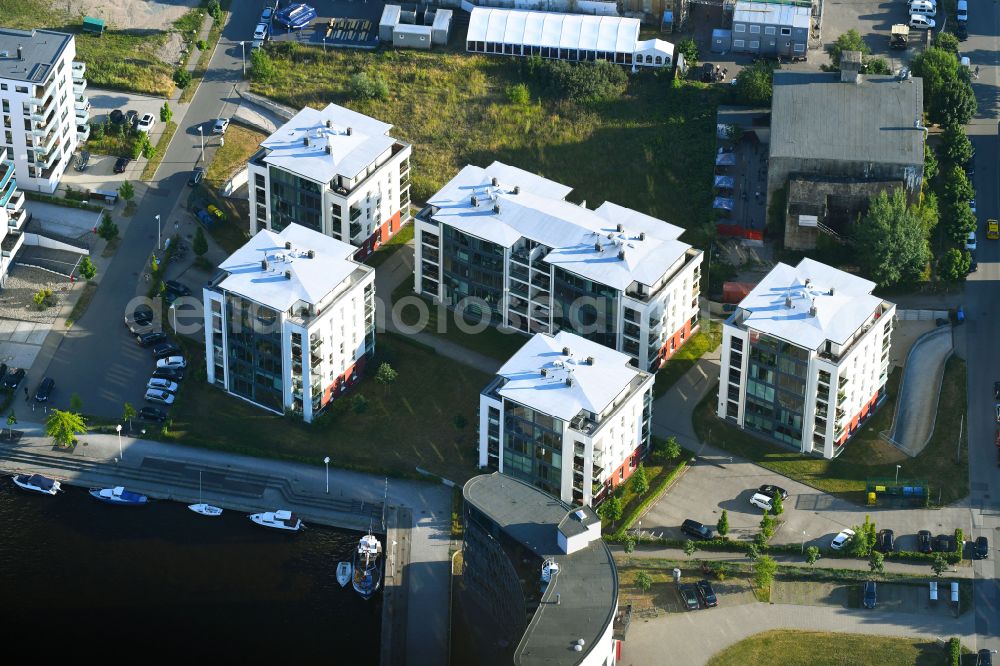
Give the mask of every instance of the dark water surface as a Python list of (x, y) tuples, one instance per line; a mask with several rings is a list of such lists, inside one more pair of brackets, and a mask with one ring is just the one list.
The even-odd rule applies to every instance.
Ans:
[(4, 660), (32, 653), (45, 664), (55, 657), (133, 657), (149, 662), (178, 658), (196, 662), (205, 657), (248, 660), (302, 658), (328, 659), (330, 663), (372, 664), (378, 661), (381, 594), (366, 603), (349, 586), (341, 589), (335, 577), (337, 561), (347, 558), (361, 534), (315, 526), (294, 535), (256, 526), (243, 513), (227, 510), (220, 519), (198, 516), (179, 503), (157, 502), (145, 507), (108, 506), (93, 499), (83, 489), (69, 488), (56, 498), (23, 493), (6, 477), (0, 478), (0, 631), (4, 637)]

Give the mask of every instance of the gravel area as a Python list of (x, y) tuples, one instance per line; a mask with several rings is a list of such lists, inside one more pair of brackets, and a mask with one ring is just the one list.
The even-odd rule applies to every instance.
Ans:
[(66, 278), (32, 267), (14, 265), (8, 275), (5, 287), (0, 292), (0, 318), (17, 320), (43, 324), (52, 324), (55, 320), (59, 307), (52, 306), (40, 311), (33, 301), (34, 294), (44, 287), (53, 290), (56, 306), (60, 303), (64, 293), (69, 287)]
[(52, 5), (60, 9), (67, 8), (70, 16), (85, 15), (105, 19), (114, 29), (143, 29), (170, 30), (174, 22), (190, 9), (200, 4), (198, 0), (171, 0), (168, 4), (149, 0), (120, 0), (110, 3), (105, 0), (69, 0), (65, 3), (59, 0)]

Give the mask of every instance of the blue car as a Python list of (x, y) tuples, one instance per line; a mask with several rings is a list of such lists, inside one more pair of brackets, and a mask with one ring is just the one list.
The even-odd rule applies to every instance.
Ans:
[(199, 209), (195, 214), (198, 220), (207, 227), (211, 227), (214, 222), (214, 218), (207, 210), (203, 209)]

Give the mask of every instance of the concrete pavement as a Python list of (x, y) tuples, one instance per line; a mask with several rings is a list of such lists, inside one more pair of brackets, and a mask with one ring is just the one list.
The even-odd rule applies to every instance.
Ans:
[(915, 456), (923, 450), (933, 434), (945, 364), (952, 353), (952, 326), (942, 326), (928, 332), (915, 343), (907, 356), (890, 437), (894, 444), (910, 456)]

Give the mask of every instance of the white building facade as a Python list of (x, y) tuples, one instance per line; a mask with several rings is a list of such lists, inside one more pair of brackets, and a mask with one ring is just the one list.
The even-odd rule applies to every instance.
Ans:
[(73, 35), (45, 30), (24, 31), (0, 28), (0, 102), (3, 120), (2, 143), (15, 167), (17, 184), (20, 189), (50, 194), (56, 190), (63, 174), (70, 164), (77, 145), (88, 138), (90, 104), (86, 95), (85, 64), (75, 61), (75, 41)]
[(0, 287), (5, 285), (8, 272), (15, 255), (23, 244), (24, 238), (23, 230), (27, 217), (27, 213), (24, 207), (25, 196), (18, 188), (15, 172), (16, 168), (8, 153), (8, 148), (0, 148)]
[(465, 317), (529, 334), (567, 330), (627, 354), (639, 369), (655, 372), (698, 328), (700, 278), (703, 253), (678, 240), (682, 228), (607, 201), (595, 210), (565, 200), (571, 188), (496, 161), (486, 169), (469, 165), (432, 197), (415, 219), (415, 291), (462, 313)]
[(631, 367), (629, 356), (572, 334), (561, 331), (554, 335), (536, 334), (498, 371), (497, 376), (480, 394), (479, 465), (520, 479), (571, 504), (592, 505), (629, 478), (649, 449), (654, 376)]
[(330, 401), (338, 398), (358, 379), (375, 347), (374, 270), (353, 260), (357, 248), (293, 223), (278, 233), (262, 230), (220, 265), (220, 274), (203, 290), (205, 334), (208, 380), (229, 393), (275, 413), (294, 412), (310, 423)]
[(804, 453), (815, 453), (830, 459), (841, 454), (847, 441), (885, 398), (895, 305), (871, 294), (876, 284), (809, 259), (804, 259), (795, 267), (779, 263), (744, 299), (723, 327), (720, 386), (716, 414), (744, 428), (792, 446)]
[(261, 148), (248, 162), (251, 234), (263, 229), (279, 232), (292, 222), (360, 248), (356, 255), (362, 259), (389, 239), (410, 219), (410, 145), (388, 136), (392, 126), (331, 103), (322, 110), (304, 108), (261, 144)]

